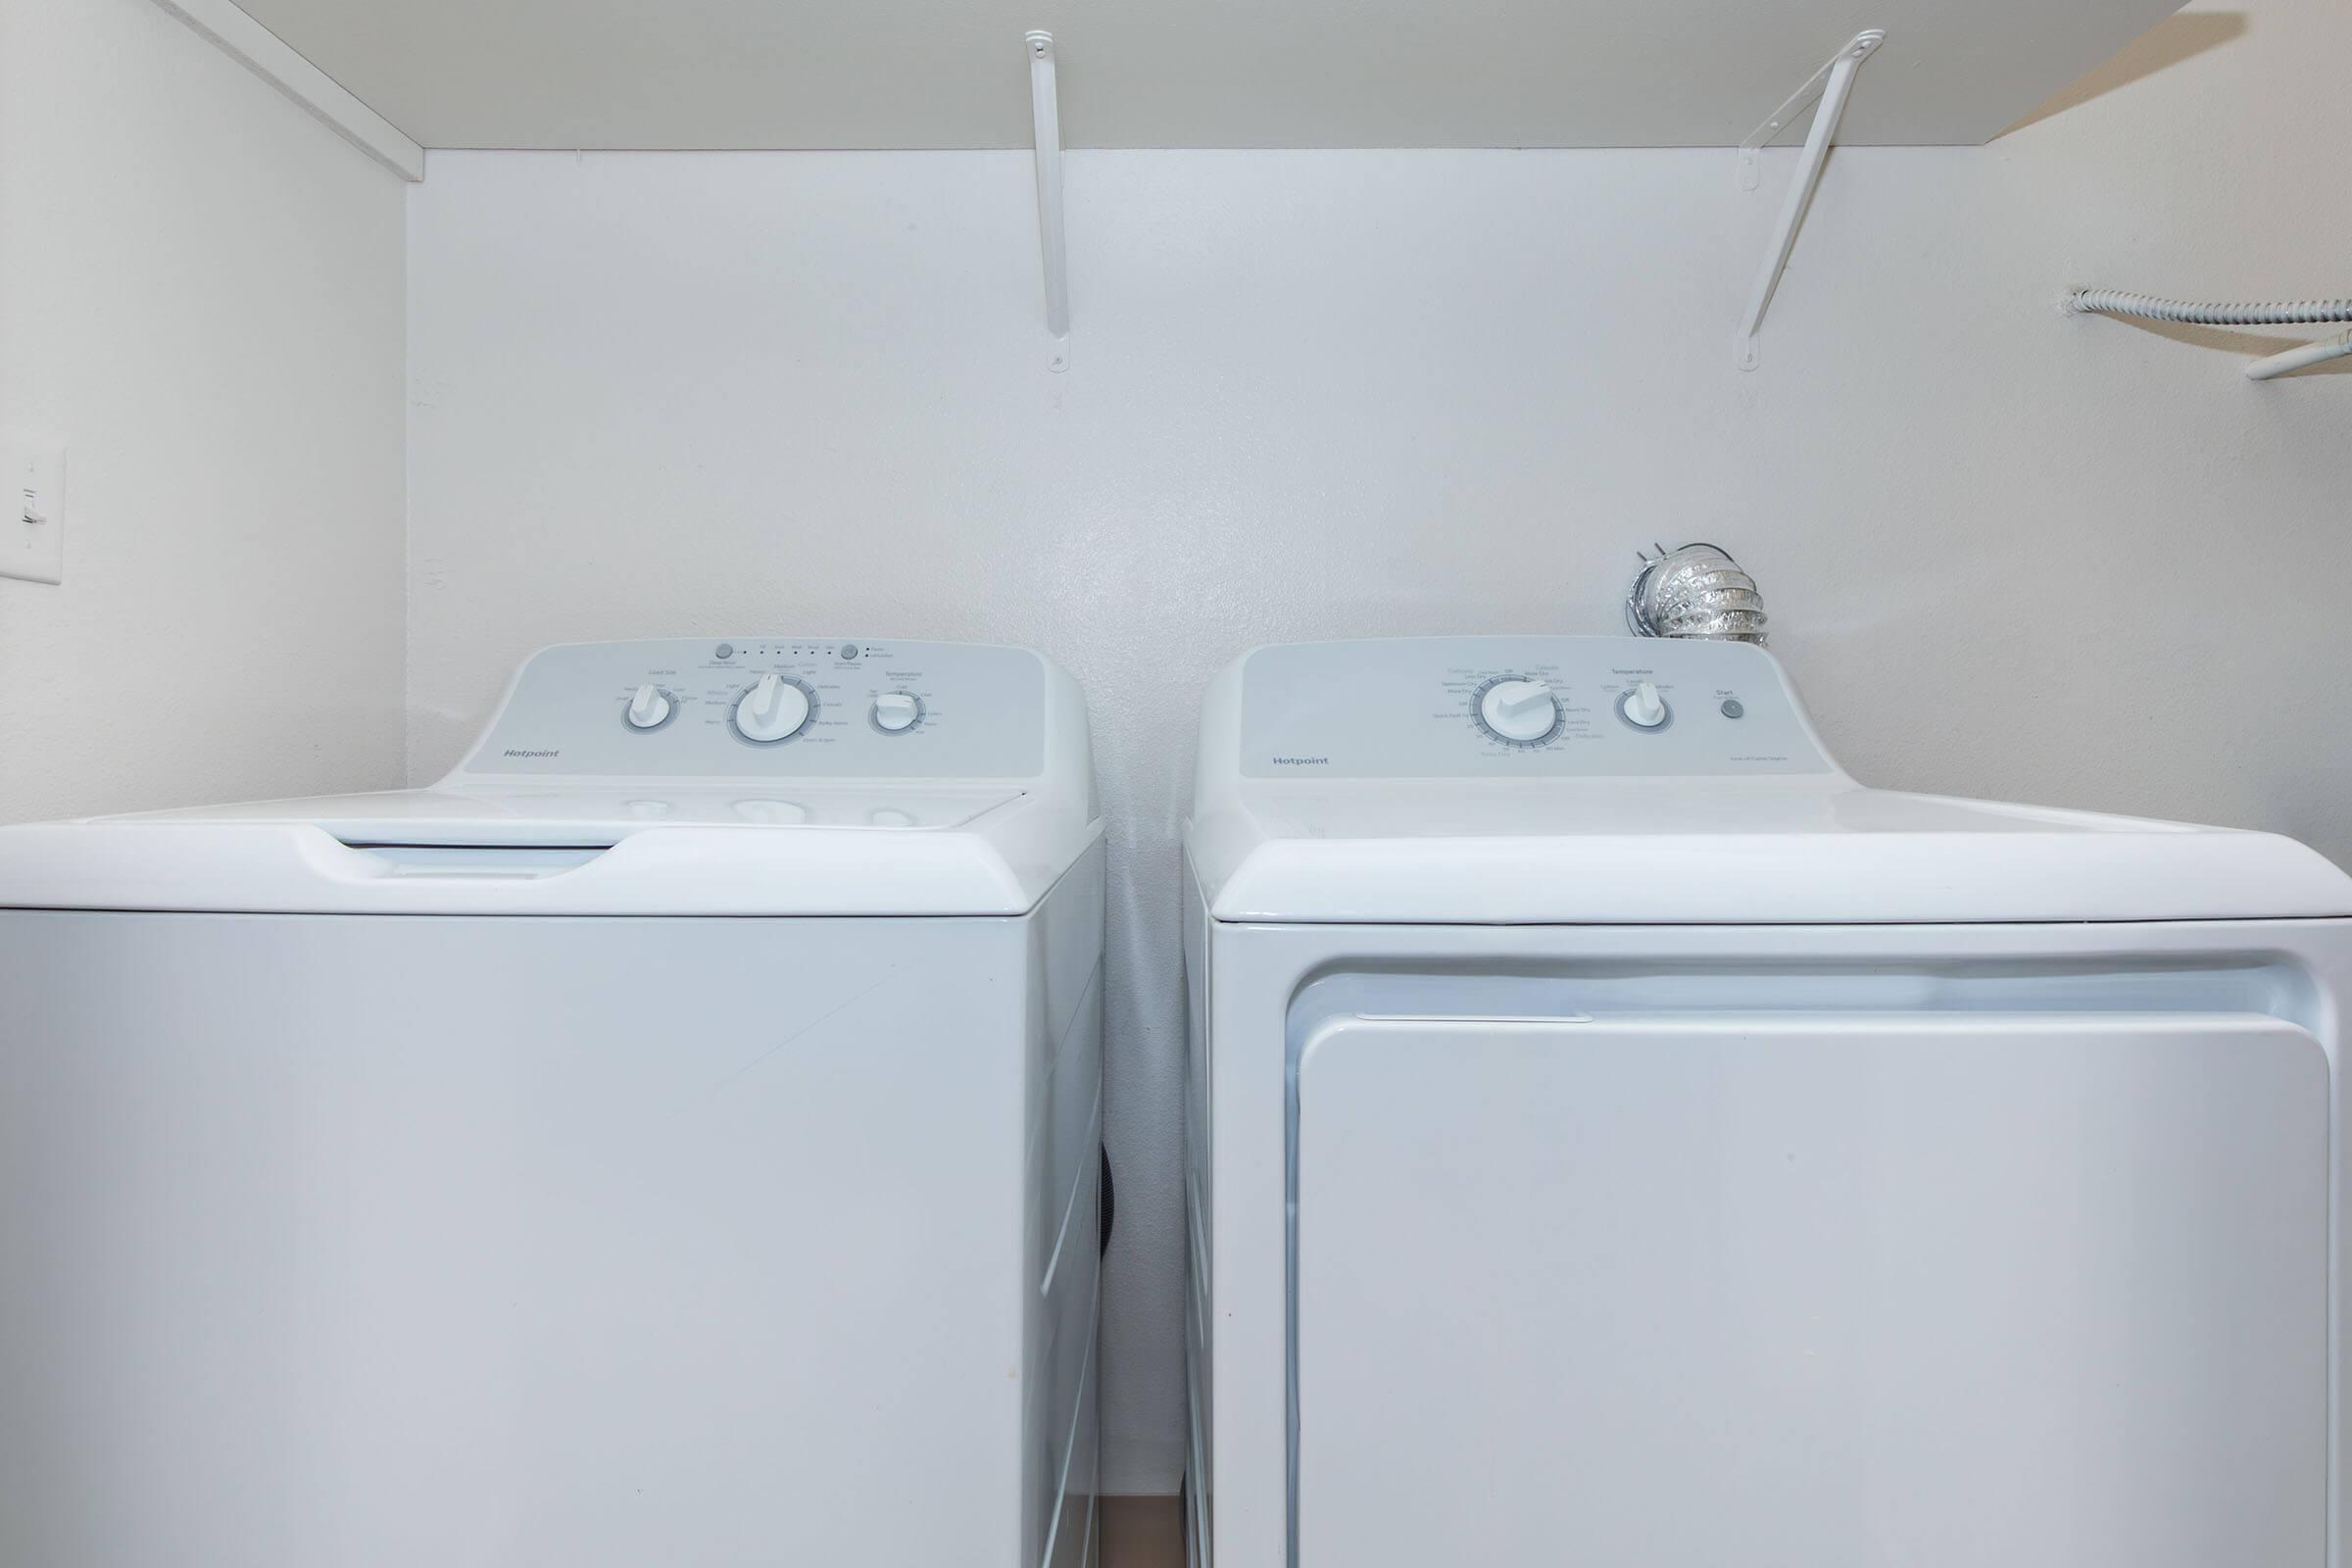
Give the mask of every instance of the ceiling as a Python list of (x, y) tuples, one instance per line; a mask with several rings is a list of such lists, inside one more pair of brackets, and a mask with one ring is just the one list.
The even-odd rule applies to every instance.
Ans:
[(992, 0), (240, 0), (256, 20), (413, 138), (428, 147), (728, 149), (1027, 147), (1030, 140), (1025, 29), (1054, 32), (1064, 139), (1070, 147), (1734, 146), (1856, 31), (1882, 26), (1888, 41), (1862, 70), (1840, 138), (1847, 143), (1970, 144), (1986, 141), (2178, 7), (2179, 0), (1041, 0), (1016, 8)]

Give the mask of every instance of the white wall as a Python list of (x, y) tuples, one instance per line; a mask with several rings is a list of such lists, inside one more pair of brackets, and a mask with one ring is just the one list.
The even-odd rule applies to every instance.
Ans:
[(2252, 10), (2184, 16), (2083, 88), (2081, 102), (1983, 149), (1839, 153), (1749, 375), (1733, 368), (1734, 326), (1792, 155), (1742, 195), (1728, 153), (1110, 153), (1069, 160), (1076, 367), (1046, 374), (1028, 161), (1018, 154), (439, 156), (412, 203), (412, 776), (450, 763), (515, 659), (545, 641), (761, 627), (1030, 641), (1066, 662), (1090, 688), (1113, 845), (1109, 1136), (1124, 1179), (1104, 1327), (1112, 1490), (1172, 1487), (1179, 1423), (1177, 854), (1197, 698), (1212, 668), (1256, 640), (1448, 630), (1612, 630), (1636, 545), (1701, 537), (1731, 546), (1764, 582), (1786, 658), (1844, 760), (1868, 782), (2277, 827), (2352, 861), (2346, 603), (2352, 603), (2352, 378), (2250, 386), (2225, 347), (2055, 312), (2065, 286), (2087, 283), (2213, 296), (2352, 291), (2352, 212), (2340, 198), (2352, 112), (2339, 86), (2352, 19), (2339, 0), (2261, 0)]
[(397, 782), (404, 726), (404, 185), (150, 0), (0, 0), (0, 426), (68, 440), (66, 571), (61, 587), (0, 580), (0, 688), (8, 693), (8, 733), (0, 742), (0, 820)]

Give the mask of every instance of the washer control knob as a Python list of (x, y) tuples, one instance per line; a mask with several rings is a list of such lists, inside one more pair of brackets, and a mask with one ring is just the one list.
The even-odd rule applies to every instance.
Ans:
[(1669, 710), (1652, 683), (1645, 680), (1639, 682), (1626, 692), (1620, 703), (1620, 710), (1628, 722), (1642, 729), (1654, 729), (1664, 724), (1669, 716)]
[(906, 692), (890, 692), (877, 696), (873, 701), (871, 715), (875, 726), (886, 733), (898, 734), (910, 729), (921, 716), (921, 705), (917, 698)]
[(649, 683), (638, 686), (626, 710), (626, 721), (633, 729), (644, 730), (658, 728), (671, 716), (673, 705), (669, 697), (657, 686)]
[(1480, 697), (1479, 717), (1486, 728), (1500, 740), (1522, 743), (1537, 741), (1551, 733), (1559, 721), (1559, 710), (1551, 689), (1545, 682), (1511, 678), (1494, 683)]
[(763, 676), (740, 697), (734, 710), (734, 726), (744, 739), (760, 744), (779, 742), (797, 734), (808, 722), (810, 711), (809, 696), (803, 687), (772, 672)]

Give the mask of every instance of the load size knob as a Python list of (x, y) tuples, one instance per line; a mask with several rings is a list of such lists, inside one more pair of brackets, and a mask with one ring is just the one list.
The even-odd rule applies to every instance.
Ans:
[(1559, 722), (1559, 709), (1551, 688), (1545, 682), (1523, 679), (1508, 679), (1495, 682), (1482, 693), (1479, 700), (1479, 718), (1486, 729), (1496, 738), (1511, 743), (1524, 744), (1539, 741), (1551, 734)]
[(660, 687), (649, 683), (638, 686), (625, 710), (626, 721), (630, 727), (640, 730), (651, 730), (661, 727), (673, 713), (673, 702)]
[(770, 744), (791, 738), (802, 730), (810, 718), (811, 707), (808, 691), (799, 684), (776, 674), (765, 675), (742, 694), (735, 707), (733, 720), (735, 729), (745, 740), (760, 744)]

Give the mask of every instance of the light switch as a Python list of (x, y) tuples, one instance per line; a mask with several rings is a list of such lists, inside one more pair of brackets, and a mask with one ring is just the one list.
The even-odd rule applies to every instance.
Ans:
[(65, 513), (65, 450), (62, 444), (14, 435), (0, 436), (0, 576), (53, 584), (62, 582)]

